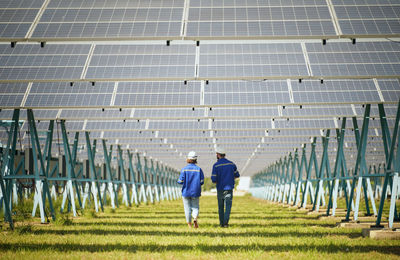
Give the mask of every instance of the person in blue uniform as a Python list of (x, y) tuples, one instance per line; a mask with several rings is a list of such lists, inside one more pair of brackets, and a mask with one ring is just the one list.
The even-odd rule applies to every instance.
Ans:
[(217, 147), (216, 150), (217, 162), (213, 166), (211, 178), (212, 182), (216, 183), (217, 191), (218, 207), (220, 226), (227, 228), (229, 224), (229, 220), (231, 211), (233, 195), (233, 191), (235, 183), (235, 178), (239, 178), (240, 175), (235, 164), (225, 158), (226, 151), (221, 147)]
[(187, 160), (188, 165), (185, 166), (181, 171), (180, 176), (177, 182), (182, 185), (182, 195), (183, 201), (186, 220), (189, 228), (193, 227), (191, 219), (193, 216), (194, 228), (198, 228), (198, 221), (197, 221), (199, 213), (199, 199), (201, 195), (201, 187), (204, 183), (204, 175), (202, 169), (196, 165), (197, 161), (197, 157), (196, 152), (192, 151), (188, 153)]

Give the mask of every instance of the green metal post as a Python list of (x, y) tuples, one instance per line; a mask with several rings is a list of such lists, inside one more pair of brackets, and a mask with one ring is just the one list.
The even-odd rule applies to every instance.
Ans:
[[(365, 157), (366, 144), (367, 138), (369, 121), (370, 109), (370, 104), (367, 104), (365, 109), (365, 113), (364, 113), (362, 130), (360, 143), (358, 147), (356, 164), (354, 170), (353, 180), (350, 193), (349, 203), (353, 202), (354, 192), (355, 186), (358, 178), (358, 185), (356, 199), (356, 204), (354, 210), (354, 219), (357, 220), (360, 195), (362, 180), (362, 169), (360, 169), (360, 177), (358, 174), (358, 169), (360, 166), (363, 157)], [(357, 120), (354, 116), (353, 119), (354, 132), (357, 133), (358, 129)], [(350, 209), (346, 213), (346, 217), (343, 221), (350, 221)], [(352, 205), (347, 205), (348, 210)]]
[(100, 202), (102, 212), (104, 212), (104, 208), (102, 198), (101, 200), (101, 196), (99, 180), (100, 179), (96, 171), (95, 162), (94, 164), (96, 140), (94, 140), (93, 149), (92, 149), (90, 141), (89, 132), (85, 132), (86, 142), (87, 150), (88, 154), (89, 166), (90, 167), (92, 183), (95, 183), (96, 185), (97, 194)]
[[(67, 187), (65, 188), (69, 188), (69, 195), (70, 203), (72, 204), (73, 208), (75, 207), (74, 196), (72, 185), (72, 183), (75, 187), (75, 190), (80, 208), (82, 209), (82, 203), (78, 185), (75, 174), (75, 169), (74, 171), (75, 164), (74, 159), (71, 153), (68, 137), (65, 125), (65, 120), (61, 120), (61, 128), (64, 147), (64, 151), (66, 159), (66, 163), (68, 176)], [(73, 151), (77, 148), (73, 147)], [(76, 215), (76, 212), (74, 212), (74, 215)]]
[[(313, 165), (313, 161), (315, 165), (315, 150), (317, 138), (315, 137), (314, 136), (311, 146), (311, 151), (309, 160), (308, 167), (306, 167), (306, 173), (307, 171), (305, 183), (305, 188), (303, 192), (301, 205), (300, 207), (306, 208), (307, 199), (308, 195), (309, 186), (312, 186), (311, 179), (311, 173)], [(310, 191), (311, 204), (312, 202), (313, 204), (313, 199)]]
[(329, 163), (328, 158), (328, 151), (327, 153), (330, 136), (330, 129), (328, 129), (326, 133), (326, 135), (323, 139), (323, 153), (322, 155), (320, 169), (316, 176), (317, 176), (317, 182), (312, 211), (316, 210), (317, 212), (319, 209), (321, 197), (323, 196), (321, 189), (323, 189), (323, 183), (325, 180), (324, 175), (324, 171), (326, 167), (326, 164)]
[[(32, 150), (34, 166), (35, 170), (36, 188), (34, 207), (32, 213), (33, 216), (36, 210), (36, 206), (39, 204), (40, 213), (41, 215), (41, 220), (43, 224), (45, 221), (44, 217), (46, 213), (44, 212), (45, 206), (45, 199), (47, 194), (48, 199), (52, 217), (55, 221), (55, 216), (51, 198), (49, 188), (47, 177), (45, 173), (45, 170), (42, 153), (34, 118), (33, 111), (29, 108), (27, 112), (28, 118), (29, 128), (32, 146)], [(51, 143), (48, 144), (51, 146)]]
[(122, 150), (120, 146), (121, 145), (118, 145), (119, 163), (120, 171), (121, 169), (123, 191), (125, 198), (127, 206), (131, 206), (131, 203), (129, 197), (129, 189), (126, 184), (126, 174), (124, 165), (123, 154)]
[(103, 138), (102, 142), (103, 146), (104, 157), (106, 165), (106, 170), (108, 178), (108, 186), (112, 188), (110, 189), (109, 187), (110, 196), (111, 194), (111, 199), (112, 207), (115, 208), (114, 202), (118, 208), (118, 194), (117, 194), (114, 186), (113, 175), (111, 167), (112, 145), (111, 147), (110, 145), (110, 151), (108, 154), (107, 149), (106, 142)]
[(127, 150), (128, 154), (128, 162), (131, 176), (132, 190), (132, 197), (130, 203), (132, 204), (134, 198), (134, 200), (136, 205), (138, 205), (139, 204), (137, 187), (137, 183), (135, 175), (134, 167), (133, 166), (132, 159), (133, 155), (131, 154), (129, 150)]
[[(337, 138), (338, 146), (336, 156), (335, 164), (333, 174), (333, 180), (335, 181), (333, 189), (330, 189), (329, 194), (329, 198), (326, 215), (328, 215), (329, 217), (331, 207), (334, 207), (333, 212), (335, 212), (336, 204), (337, 192), (341, 178), (340, 177), (340, 172), (342, 169), (343, 163), (342, 165), (343, 155), (343, 148), (345, 132), (346, 122), (346, 117), (344, 117), (342, 121), (342, 124), (340, 130), (337, 130)], [(335, 201), (335, 205), (333, 205), (333, 200)], [(335, 198), (332, 197), (335, 196)]]
[[(384, 109), (383, 104), (378, 104), (379, 111), (382, 130), (382, 135), (384, 144), (386, 159), (386, 163), (384, 171), (385, 174), (380, 201), (376, 223), (375, 227), (379, 227), (384, 228), (381, 224), (380, 225), (383, 212), (383, 210), (387, 189), (389, 182), (392, 188), (393, 187), (391, 174), (392, 172), (392, 166), (394, 154), (396, 139), (398, 132), (400, 117), (400, 101), (399, 101), (397, 110), (396, 117), (393, 134), (393, 142), (390, 138), (389, 130)], [(394, 209), (394, 215), (397, 216), (396, 206)]]
[(5, 215), (4, 216), (5, 220), (9, 223), (10, 227), (13, 231), (14, 225), (13, 220), (11, 214), (11, 206), (9, 202), (10, 202), (9, 195), (6, 191), (6, 187), (5, 187), (3, 178), (6, 174), (6, 167), (9, 167), (8, 164), (9, 153), (11, 144), (11, 138), (15, 138), (16, 134), (12, 135), (11, 132), (15, 130), (18, 126), (19, 122), (19, 115), (20, 111), (19, 109), (15, 109), (13, 113), (13, 116), (11, 126), (12, 131), (10, 131), (10, 133), (8, 137), (7, 145), (3, 150), (3, 163), (1, 168), (0, 177), (0, 186), (3, 198), (4, 210)]

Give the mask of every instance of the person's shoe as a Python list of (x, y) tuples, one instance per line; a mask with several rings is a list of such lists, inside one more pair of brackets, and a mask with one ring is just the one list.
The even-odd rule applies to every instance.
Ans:
[(222, 227), (227, 228), (230, 226), (227, 224), (226, 224)]
[(189, 228), (192, 228), (192, 223), (187, 223)]
[(194, 221), (194, 228), (198, 228), (198, 223), (196, 218)]

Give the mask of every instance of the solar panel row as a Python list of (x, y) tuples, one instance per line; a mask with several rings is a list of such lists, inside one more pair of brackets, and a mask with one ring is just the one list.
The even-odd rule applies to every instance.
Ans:
[(196, 45), (182, 44), (170, 46), (156, 44), (150, 45), (95, 45), (93, 54), (89, 54), (91, 45), (87, 44), (72, 45), (64, 44), (50, 44), (43, 49), (31, 44), (22, 44), (13, 49), (4, 44), (0, 44), (0, 75), (1, 81), (37, 81), (54, 80), (75, 81), (82, 78), (91, 81), (101, 80), (118, 81), (161, 78), (169, 80), (174, 79), (184, 80), (197, 78), (210, 79), (242, 79), (285, 78), (333, 77), (345, 78), (360, 77), (399, 77), (400, 65), (400, 51), (397, 43), (386, 41), (380, 42), (365, 42), (354, 45), (350, 43), (336, 42), (330, 43), (325, 49), (321, 44), (313, 43), (305, 43), (305, 52), (301, 47), (301, 43), (286, 43), (278, 44), (274, 43), (254, 44), (201, 44), (197, 62), (196, 57)]
[(24, 0), (13, 3), (2, 1), (0, 5), (0, 37), (4, 39), (27, 39), (32, 29), (31, 39), (44, 39), (51, 40), (72, 38), (84, 40), (97, 38), (106, 39), (124, 38), (137, 39), (143, 38), (176, 39), (183, 37), (200, 39), (211, 38), (255, 38), (262, 37), (266, 38), (307, 37), (326, 38), (344, 36), (378, 36), (382, 37), (399, 36), (400, 32), (400, 4), (396, 1), (284, 1), (280, 0), (272, 1), (200, 1), (190, 1), (190, 5), (185, 8), (185, 0), (175, 1), (171, 0), (155, 1), (69, 1), (63, 0), (51, 1), (46, 5), (45, 1), (31, 1)]

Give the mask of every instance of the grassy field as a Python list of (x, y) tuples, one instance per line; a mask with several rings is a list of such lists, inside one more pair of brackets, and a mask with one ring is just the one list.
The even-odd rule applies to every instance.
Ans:
[(0, 234), (0, 259), (56, 259), (67, 258), (102, 259), (106, 258), (129, 259), (135, 258), (142, 259), (239, 259), (282, 258), (319, 259), (323, 258), (338, 259), (400, 259), (400, 241), (378, 241), (361, 237), (361, 229), (346, 229), (334, 227), (337, 220), (320, 220), (315, 216), (245, 196), (243, 197), (234, 197), (230, 226), (227, 230), (219, 227), (216, 197), (201, 197), (200, 205), (199, 229), (189, 230), (185, 223), (182, 200), (129, 208), (123, 206), (115, 211), (107, 208), (105, 213), (91, 214), (89, 210), (84, 216), (70, 220), (66, 218), (43, 226), (38, 219), (19, 221), (15, 231), (8, 230), (2, 222), (3, 230)]

